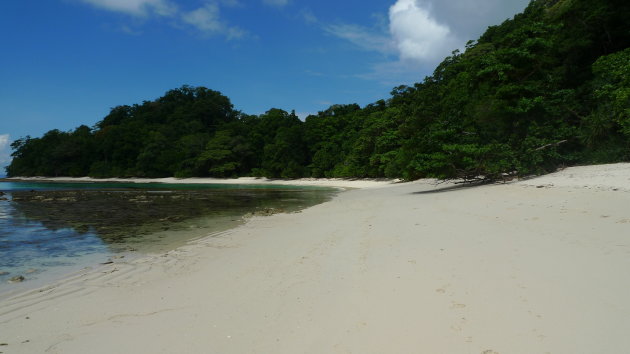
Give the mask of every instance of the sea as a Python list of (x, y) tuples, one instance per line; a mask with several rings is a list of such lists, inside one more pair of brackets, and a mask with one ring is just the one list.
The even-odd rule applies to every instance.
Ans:
[(279, 212), (297, 212), (305, 208), (330, 200), (338, 191), (332, 188), (267, 185), (189, 184), (143, 183), (28, 182), (0, 181), (0, 295), (47, 284), (76, 272), (120, 259), (131, 259), (153, 253), (166, 252), (202, 237), (212, 236), (241, 224), (251, 215), (268, 215)]

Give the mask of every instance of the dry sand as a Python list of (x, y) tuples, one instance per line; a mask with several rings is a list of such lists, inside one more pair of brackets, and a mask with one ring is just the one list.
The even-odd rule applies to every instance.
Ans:
[(297, 213), (254, 218), (245, 225), (172, 251), (127, 263), (118, 262), (45, 288), (0, 301), (0, 344), (0, 352), (9, 353), (512, 353), (627, 353), (630, 342), (630, 164), (570, 168), (559, 173), (525, 181), (460, 189), (427, 181), (377, 186), (344, 192), (331, 201)]

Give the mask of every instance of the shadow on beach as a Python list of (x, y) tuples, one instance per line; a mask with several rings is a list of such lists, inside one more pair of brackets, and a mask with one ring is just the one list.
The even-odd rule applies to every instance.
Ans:
[[(484, 185), (495, 184), (491, 181), (478, 181), (476, 182), (464, 183), (460, 183), (452, 185), (450, 184), (440, 188), (433, 189), (422, 191), (413, 192), (412, 194), (417, 194), (421, 195), (426, 194), (433, 194), (449, 192), (470, 189), (478, 187)], [(439, 182), (436, 186), (442, 183), (447, 183), (445, 182)]]

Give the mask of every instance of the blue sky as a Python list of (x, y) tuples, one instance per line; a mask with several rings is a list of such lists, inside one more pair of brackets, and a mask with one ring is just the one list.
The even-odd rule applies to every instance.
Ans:
[(346, 0), (342, 1), (308, 0), (3, 0), (0, 6), (0, 165), (9, 163), (9, 142), (25, 135), (39, 136), (51, 129), (70, 130), (82, 124), (92, 126), (106, 115), (112, 107), (155, 99), (168, 90), (185, 85), (204, 86), (221, 92), (230, 98), (235, 108), (250, 114), (262, 113), (273, 107), (295, 111), (301, 116), (320, 111), (335, 103), (356, 103), (364, 105), (386, 97), (394, 86), (421, 81), (446, 56), (454, 49), (463, 47), (467, 40), (476, 38), (490, 25), (497, 24), (523, 10), (529, 0)]

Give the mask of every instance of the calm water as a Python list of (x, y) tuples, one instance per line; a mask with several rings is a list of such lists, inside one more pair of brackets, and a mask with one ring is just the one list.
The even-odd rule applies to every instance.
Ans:
[[(245, 214), (269, 210), (292, 212), (329, 200), (336, 192), (330, 189), (259, 185), (96, 183), (56, 183), (0, 182), (0, 284), (0, 293), (38, 283), (44, 283), (85, 267), (123, 256), (129, 258), (146, 253), (173, 249), (193, 239), (231, 228), (241, 223)], [(26, 278), (25, 283), (8, 283), (11, 278), (20, 275)]]

